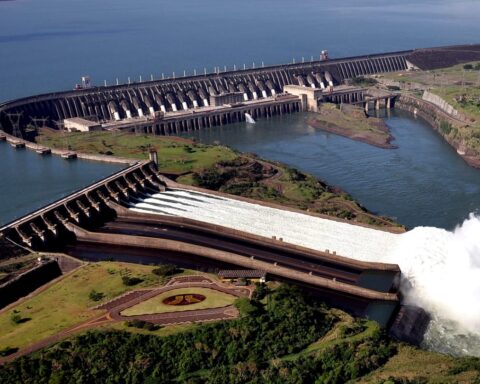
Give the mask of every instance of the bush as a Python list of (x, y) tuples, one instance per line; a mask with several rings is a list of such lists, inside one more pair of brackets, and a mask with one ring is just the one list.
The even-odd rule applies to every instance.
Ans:
[(388, 87), (387, 85), (387, 89), (393, 91), (399, 91), (402, 89), (398, 86), (393, 86), (389, 85)]
[(154, 331), (159, 329), (162, 328), (158, 325), (146, 321), (135, 319), (136, 320), (128, 321), (126, 323), (127, 327), (132, 327), (140, 329), (145, 329), (150, 331)]
[(443, 134), (447, 135), (452, 131), (452, 127), (451, 124), (445, 121), (442, 121), (440, 124), (440, 130)]
[(360, 77), (356, 77), (352, 78), (352, 85), (365, 86), (372, 86), (378, 83), (378, 81), (372, 78), (366, 78), (362, 76), (358, 76)]
[(239, 311), (242, 316), (247, 316), (251, 315), (255, 313), (259, 310), (259, 306), (255, 305), (253, 301), (251, 301), (247, 298), (243, 297), (236, 300), (234, 304), (235, 306)]
[(205, 188), (214, 190), (218, 190), (227, 181), (231, 178), (232, 174), (231, 172), (220, 172), (215, 168), (211, 168), (203, 171), (199, 173), (193, 173), (193, 179), (198, 186)]
[(270, 289), (268, 287), (265, 283), (256, 283), (255, 291), (253, 292), (252, 296), (252, 300), (256, 300), (259, 301), (263, 299), (270, 293)]
[(175, 265), (171, 264), (163, 264), (152, 270), (152, 273), (159, 276), (170, 276), (181, 271)]
[(472, 70), (474, 68), (472, 64), (465, 64), (463, 67), (463, 69), (468, 70)]
[(0, 357), (5, 357), (10, 355), (18, 351), (19, 348), (13, 347), (7, 347), (0, 350)]
[(95, 302), (99, 301), (104, 298), (105, 295), (101, 292), (97, 292), (96, 290), (92, 290), (89, 295), (90, 300), (95, 301)]
[(479, 371), (480, 373), (480, 358), (474, 357), (463, 357), (458, 359), (454, 367), (449, 370), (450, 375), (451, 374), (457, 374), (468, 371)]
[(129, 286), (137, 285), (143, 281), (141, 278), (135, 277), (126, 276), (122, 276), (122, 281), (124, 285)]
[(12, 313), (11, 315), (11, 319), (12, 323), (16, 324), (20, 324), (22, 321), (22, 316), (18, 313)]

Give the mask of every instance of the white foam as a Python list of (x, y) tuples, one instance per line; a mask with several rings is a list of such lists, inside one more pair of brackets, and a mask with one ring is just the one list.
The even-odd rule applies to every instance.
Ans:
[(323, 251), (328, 250), (343, 256), (361, 260), (394, 263), (399, 265), (408, 283), (408, 290), (404, 287), (405, 301), (422, 307), (432, 314), (433, 320), (426, 336), (426, 344), (436, 350), (458, 354), (466, 353), (480, 356), (480, 218), (472, 216), (452, 232), (432, 227), (418, 227), (406, 233), (398, 235), (383, 231), (307, 215), (210, 195), (182, 190), (175, 190), (165, 193), (155, 194), (141, 203), (135, 204), (135, 209), (161, 215), (156, 209), (175, 215), (219, 225), (267, 237), (282, 237), (285, 242)]

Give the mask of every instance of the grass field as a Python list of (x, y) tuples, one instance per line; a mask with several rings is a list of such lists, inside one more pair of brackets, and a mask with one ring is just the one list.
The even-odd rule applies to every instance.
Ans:
[[(133, 264), (114, 262), (102, 262), (93, 264), (88, 264), (74, 271), (61, 280), (44, 291), (9, 310), (0, 313), (0, 349), (10, 346), (20, 348), (59, 332), (64, 329), (87, 320), (102, 312), (88, 309), (130, 290), (159, 284), (163, 280), (150, 272), (156, 267)], [(130, 287), (123, 285), (121, 277), (126, 274), (142, 278), (143, 282), (135, 286)], [(104, 298), (98, 302), (90, 300), (89, 295), (92, 290), (104, 293)], [(11, 321), (11, 317), (14, 310), (25, 320), (21, 324), (16, 324)]]
[[(175, 312), (223, 307), (230, 305), (235, 301), (236, 297), (222, 292), (207, 288), (181, 288), (165, 292), (161, 294), (127, 309), (120, 313), (125, 316), (142, 315), (147, 314)], [(186, 305), (169, 305), (163, 304), (163, 300), (169, 297), (177, 295), (183, 295), (186, 294), (198, 294), (203, 295), (207, 298), (205, 300), (194, 304)]]
[(413, 383), (437, 383), (439, 384), (476, 383), (475, 379), (478, 373), (472, 370), (455, 374), (448, 372), (457, 364), (455, 359), (449, 356), (431, 352), (408, 345), (404, 344), (400, 344), (397, 353), (385, 365), (358, 381), (358, 383), (367, 384), (388, 383), (387, 379), (393, 377), (408, 380)]
[(340, 106), (328, 103), (324, 103), (321, 107), (320, 112), (310, 121), (310, 125), (334, 133), (340, 134), (356, 140), (383, 147), (389, 147), (390, 133), (383, 120), (373, 117), (366, 118), (363, 109), (349, 105)]
[(232, 150), (223, 146), (210, 146), (192, 142), (191, 140), (178, 137), (168, 137), (128, 133), (96, 132), (59, 133), (58, 131), (47, 129), (42, 129), (36, 139), (38, 143), (53, 148), (67, 148), (78, 152), (96, 154), (107, 154), (120, 157), (140, 159), (148, 159), (149, 148), (156, 148), (158, 155), (160, 172), (179, 174), (196, 171), (213, 166), (217, 162), (221, 160), (232, 160), (238, 155)]
[[(420, 84), (428, 88), (432, 92), (440, 96), (451, 105), (465, 115), (474, 119), (479, 123), (480, 119), (480, 70), (465, 70), (463, 64), (456, 66), (429, 71), (398, 72), (383, 75), (387, 78), (403, 83), (415, 83)], [(458, 97), (465, 96), (466, 102), (459, 102)], [(472, 67), (476, 67), (480, 63), (476, 62), (471, 62)], [(473, 102), (467, 102), (470, 98)]]

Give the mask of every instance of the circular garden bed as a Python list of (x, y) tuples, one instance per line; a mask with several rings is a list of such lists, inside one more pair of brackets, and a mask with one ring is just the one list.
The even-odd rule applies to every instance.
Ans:
[(180, 306), (189, 305), (195, 304), (204, 301), (206, 298), (206, 296), (200, 294), (196, 294), (195, 293), (191, 294), (186, 294), (170, 296), (163, 300), (163, 304), (170, 305)]

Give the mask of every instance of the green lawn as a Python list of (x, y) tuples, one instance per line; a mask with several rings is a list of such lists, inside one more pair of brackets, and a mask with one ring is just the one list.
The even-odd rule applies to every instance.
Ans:
[(233, 160), (238, 155), (232, 150), (223, 146), (210, 146), (197, 143), (185, 138), (157, 136), (141, 134), (104, 132), (83, 132), (65, 133), (48, 129), (42, 129), (36, 139), (38, 143), (53, 148), (69, 148), (77, 152), (97, 154), (109, 154), (120, 157), (140, 159), (148, 159), (149, 148), (154, 148), (158, 151), (159, 167), (161, 172), (182, 174), (199, 170), (210, 167), (220, 160)]
[[(0, 350), (8, 346), (21, 348), (54, 334), (64, 329), (87, 320), (102, 312), (88, 309), (98, 304), (109, 300), (130, 290), (159, 284), (163, 280), (150, 272), (156, 267), (116, 262), (100, 262), (85, 265), (44, 291), (9, 310), (0, 313)], [(142, 278), (143, 282), (135, 286), (128, 287), (123, 284), (121, 277), (125, 274)], [(100, 302), (90, 301), (89, 294), (93, 289), (106, 295)], [(15, 309), (23, 319), (31, 319), (15, 325), (11, 320), (11, 314)]]
[[(235, 296), (207, 288), (181, 288), (162, 293), (148, 300), (126, 309), (121, 314), (125, 316), (130, 316), (148, 314), (174, 312), (223, 307), (233, 304), (236, 298)], [(169, 297), (177, 295), (194, 294), (198, 294), (203, 295), (207, 298), (201, 302), (189, 305), (169, 305), (163, 304), (163, 300)]]

